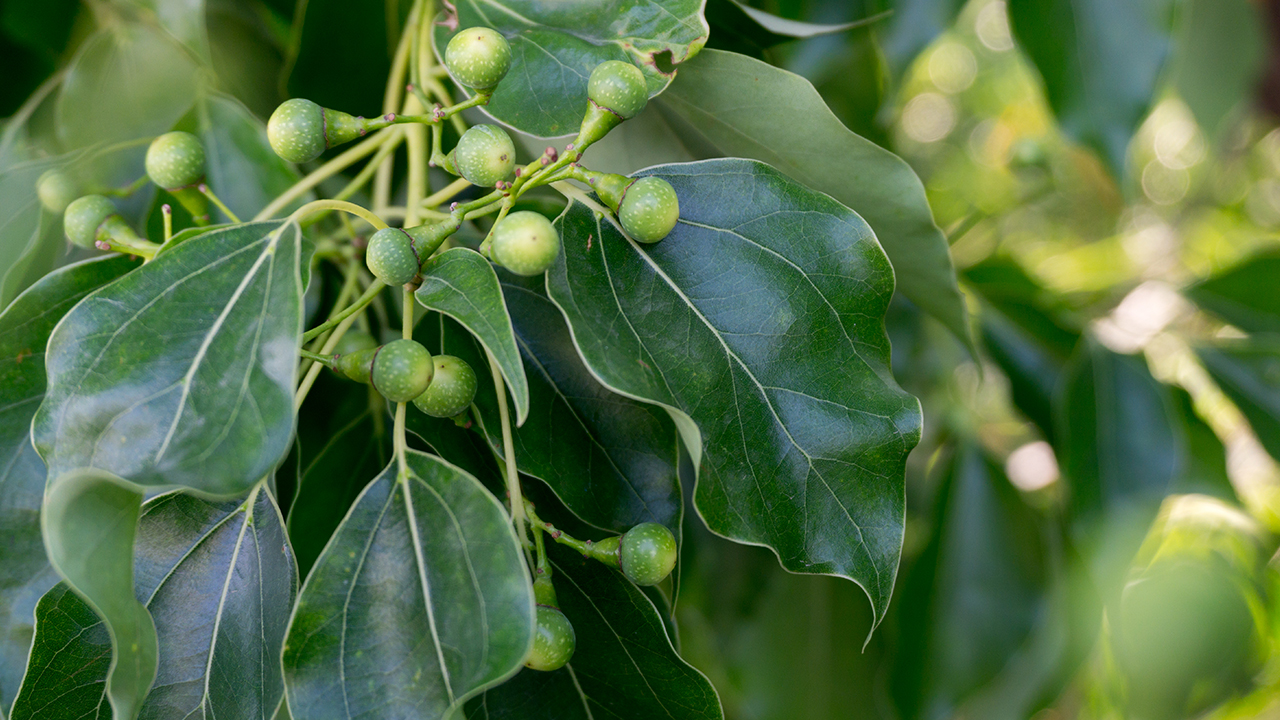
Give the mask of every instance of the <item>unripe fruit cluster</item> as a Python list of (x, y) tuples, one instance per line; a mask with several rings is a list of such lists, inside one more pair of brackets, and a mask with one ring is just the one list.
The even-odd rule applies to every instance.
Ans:
[(195, 136), (187, 132), (175, 131), (158, 136), (150, 145), (145, 156), (145, 165), (147, 176), (158, 186), (170, 191), (193, 186), (200, 182), (205, 176), (206, 155), (203, 146)]
[(498, 264), (519, 275), (531, 276), (543, 273), (552, 265), (559, 254), (561, 242), (559, 235), (549, 220), (540, 214), (532, 211), (518, 211), (509, 214), (493, 228), (492, 235), (491, 256)]
[(452, 418), (465, 411), (473, 402), (477, 387), (477, 379), (474, 371), (466, 362), (454, 356), (442, 355), (432, 357), (425, 347), (413, 340), (400, 339), (379, 347), (372, 335), (359, 331), (351, 331), (344, 335), (334, 349), (334, 369), (352, 380), (372, 385), (384, 397), (394, 402), (411, 402), (425, 414), (439, 418)]
[(633, 527), (620, 537), (615, 536), (596, 543), (592, 549), (591, 556), (620, 569), (626, 577), (638, 585), (647, 586), (659, 584), (670, 574), (677, 561), (678, 549), (674, 536), (669, 529), (656, 523), (646, 522)]
[(487, 90), (496, 86), (506, 75), (511, 67), (512, 55), (508, 42), (502, 35), (487, 27), (473, 27), (462, 30), (451, 39), (445, 49), (445, 66), (453, 77), (463, 86), (477, 90)]
[(300, 163), (318, 158), (326, 149), (348, 142), (364, 135), (371, 130), (387, 127), (395, 117), (389, 116), (370, 120), (320, 106), (310, 100), (295, 98), (286, 101), (277, 107), (268, 121), (267, 130), (268, 139), (276, 154), (289, 162)]
[(483, 187), (491, 187), (511, 177), (515, 166), (515, 146), (508, 133), (495, 125), (478, 125), (470, 128), (462, 135), (454, 149), (446, 158), (445, 169), (458, 174), (472, 184)]

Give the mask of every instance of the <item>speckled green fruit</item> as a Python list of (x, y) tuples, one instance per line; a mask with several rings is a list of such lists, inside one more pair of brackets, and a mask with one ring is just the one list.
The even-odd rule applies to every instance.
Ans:
[(371, 373), (373, 361), (377, 355), (379, 349), (375, 343), (374, 347), (363, 348), (336, 355), (336, 368), (341, 374), (354, 381), (366, 384), (371, 384)]
[(560, 237), (550, 221), (540, 214), (530, 211), (517, 211), (510, 214), (495, 226), (492, 237), (491, 256), (498, 264), (514, 273), (525, 276), (533, 276), (545, 272), (554, 262), (560, 251)]
[(484, 187), (493, 187), (498, 182), (511, 178), (515, 165), (515, 147), (510, 135), (496, 125), (476, 125), (467, 130), (458, 141), (454, 151), (454, 164), (460, 175), (473, 184)]
[(431, 355), (421, 344), (409, 339), (399, 339), (382, 346), (376, 353), (371, 370), (371, 380), (374, 387), (385, 398), (393, 402), (408, 402), (422, 394), (432, 382), (434, 368)]
[(653, 243), (663, 239), (672, 231), (679, 219), (679, 201), (674, 189), (666, 180), (654, 177), (645, 177), (637, 180), (626, 189), (618, 208), (618, 218), (624, 230), (635, 240), (645, 243)]
[(66, 207), (63, 220), (65, 233), (71, 242), (84, 248), (93, 248), (97, 239), (98, 230), (110, 217), (118, 212), (114, 204), (102, 195), (88, 195), (75, 200)]
[(40, 176), (36, 184), (37, 196), (45, 209), (53, 213), (63, 213), (68, 206), (81, 195), (76, 182), (67, 174), (59, 170), (49, 170)]
[(633, 527), (620, 538), (618, 552), (621, 569), (625, 576), (637, 585), (654, 585), (662, 581), (670, 574), (676, 563), (678, 551), (675, 539), (670, 530), (664, 526), (654, 523), (642, 523)]
[(375, 232), (369, 241), (366, 251), (366, 264), (371, 273), (380, 280), (390, 286), (398, 286), (409, 282), (419, 273), (421, 265), (411, 236), (400, 228), (385, 228)]
[(274, 151), (282, 158), (290, 162), (300, 163), (315, 159), (327, 149), (323, 108), (314, 102), (297, 97), (286, 101), (277, 107), (269, 119), (267, 127), (268, 139)]
[(536, 623), (533, 647), (524, 665), (532, 669), (542, 671), (552, 671), (563, 667), (571, 658), (576, 647), (576, 635), (572, 626), (567, 617), (558, 609), (540, 604), (536, 609)]
[(600, 107), (611, 111), (625, 120), (636, 116), (645, 106), (649, 98), (647, 84), (643, 73), (634, 65), (623, 61), (612, 60), (601, 63), (593, 70), (588, 81), (588, 98)]
[(438, 355), (433, 358), (434, 374), (430, 385), (424, 392), (413, 400), (414, 405), (425, 414), (439, 418), (452, 418), (467, 409), (475, 397), (477, 386), (477, 378), (472, 368), (464, 361), (456, 357), (447, 355)]
[(508, 42), (502, 35), (487, 27), (472, 27), (461, 31), (450, 40), (445, 51), (445, 64), (450, 73), (460, 84), (473, 89), (482, 90), (494, 87), (503, 79), (511, 67), (512, 55)]
[(174, 190), (195, 185), (201, 181), (205, 174), (206, 157), (204, 149), (198, 138), (188, 132), (174, 131), (159, 136), (150, 144), (145, 157), (145, 166), (148, 177), (158, 186), (168, 190)]

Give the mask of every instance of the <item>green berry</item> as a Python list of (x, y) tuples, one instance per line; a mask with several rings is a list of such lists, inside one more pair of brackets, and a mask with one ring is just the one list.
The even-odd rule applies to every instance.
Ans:
[(80, 196), (80, 192), (74, 180), (65, 173), (58, 170), (49, 170), (40, 176), (37, 182), (36, 187), (38, 197), (43, 206), (51, 213), (63, 213), (69, 204)]
[(554, 262), (560, 251), (560, 237), (551, 223), (543, 216), (533, 211), (517, 211), (510, 214), (494, 227), (492, 236), (491, 255), (498, 264), (519, 275), (532, 276), (546, 271)]
[(106, 197), (99, 195), (88, 195), (71, 202), (66, 208), (64, 214), (64, 229), (69, 240), (76, 245), (87, 248), (93, 248), (98, 237), (99, 229), (114, 215), (119, 215), (115, 205)]
[(678, 551), (675, 539), (671, 531), (663, 525), (645, 522), (633, 527), (619, 539), (618, 556), (622, 571), (627, 578), (638, 585), (656, 585), (668, 576), (676, 564)]
[(472, 89), (483, 90), (496, 86), (509, 71), (513, 56), (508, 42), (502, 35), (487, 27), (473, 27), (461, 31), (450, 40), (445, 51), (445, 65), (454, 78), (461, 84)]
[(380, 348), (374, 347), (360, 349), (341, 354), (337, 354), (336, 359), (337, 370), (350, 379), (365, 384), (371, 384), (371, 376), (372, 364)]
[(407, 232), (398, 228), (386, 228), (376, 231), (369, 241), (366, 251), (366, 263), (371, 273), (380, 280), (390, 286), (404, 285), (412, 280), (420, 271), (421, 265), (413, 240)]
[(472, 368), (464, 361), (456, 357), (447, 355), (437, 355), (432, 359), (435, 366), (433, 378), (428, 388), (420, 395), (412, 400), (415, 406), (429, 416), (440, 418), (454, 417), (468, 408), (475, 397), (477, 386), (477, 378)]
[(375, 349), (378, 345), (377, 339), (367, 331), (353, 329), (347, 331), (338, 341), (333, 350), (333, 355), (342, 356), (364, 350)]
[(371, 381), (375, 389), (387, 399), (393, 402), (408, 402), (422, 394), (432, 382), (433, 366), (431, 354), (421, 344), (409, 339), (399, 339), (385, 345), (376, 351), (371, 370)]
[(515, 148), (511, 137), (502, 129), (494, 125), (476, 125), (467, 130), (458, 141), (454, 151), (454, 165), (462, 177), (477, 186), (492, 187), (511, 176), (515, 166)]
[(145, 157), (145, 167), (148, 176), (156, 185), (167, 190), (174, 190), (195, 185), (201, 181), (205, 174), (206, 155), (202, 145), (194, 135), (179, 131), (173, 131), (159, 136), (151, 143)]
[(662, 240), (671, 232), (679, 219), (679, 200), (672, 185), (663, 179), (654, 177), (643, 177), (631, 184), (624, 193), (618, 208), (618, 218), (626, 233), (639, 242), (652, 243)]
[(539, 604), (536, 608), (536, 623), (533, 647), (524, 665), (532, 669), (542, 671), (552, 671), (563, 667), (573, 655), (576, 645), (576, 635), (572, 626), (568, 619), (559, 609)]
[(318, 158), (326, 149), (348, 142), (364, 135), (371, 130), (387, 127), (395, 117), (391, 115), (369, 120), (342, 112), (322, 107), (312, 101), (296, 98), (285, 101), (273, 113), (268, 122), (267, 131), (269, 142), (278, 156), (290, 162), (300, 163)]
[(610, 111), (625, 120), (635, 117), (646, 105), (649, 97), (647, 85), (644, 75), (636, 66), (623, 61), (612, 60), (601, 63), (592, 71), (588, 82), (588, 98), (600, 107)]

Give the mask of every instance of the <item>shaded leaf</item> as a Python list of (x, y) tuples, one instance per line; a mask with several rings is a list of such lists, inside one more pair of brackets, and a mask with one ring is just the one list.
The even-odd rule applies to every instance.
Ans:
[(209, 42), (206, 24), (206, 3), (202, 0), (125, 0), (130, 4), (153, 13), (160, 26), (171, 35), (182, 43), (202, 60), (207, 63), (209, 59)]
[(58, 476), (50, 484), (42, 511), (42, 530), (50, 563), (74, 591), (99, 615), (108, 631), (112, 652), (104, 690), (115, 717), (134, 718), (156, 677), (158, 659), (157, 634), (151, 615), (134, 594), (133, 547), (143, 495), (102, 470), (84, 468)]
[(382, 0), (308, 0), (294, 14), (290, 48), (285, 62), (288, 95), (310, 99), (321, 105), (353, 114), (371, 117), (381, 113), (384, 88), (391, 69), (391, 59), (411, 3), (388, 3)]
[(1041, 74), (1047, 99), (1065, 134), (1097, 151), (1114, 176), (1123, 177), (1128, 143), (1152, 105), (1161, 71), (1170, 53), (1174, 0), (1143, 0), (1123, 3), (1110, 0), (1008, 0), (1007, 7), (1011, 28), (1019, 44)]
[(1225, 341), (1197, 346), (1196, 353), (1206, 369), (1220, 388), (1245, 415), (1261, 443), (1273, 457), (1280, 457), (1280, 338), (1257, 334), (1248, 340), (1238, 341)]
[(515, 404), (517, 425), (523, 424), (528, 415), (530, 406), (528, 382), (516, 343), (502, 289), (490, 262), (472, 249), (458, 247), (439, 253), (425, 262), (421, 270), (422, 284), (414, 294), (420, 305), (449, 316), (462, 325), (476, 337), (499, 365)]
[(790, 41), (839, 33), (875, 22), (880, 16), (874, 16), (865, 20), (840, 23), (816, 23), (786, 19), (759, 9), (745, 5), (737, 0), (708, 0), (704, 14), (712, 30), (708, 46), (718, 49), (741, 52), (761, 58), (761, 51)]
[(1265, 21), (1257, 6), (1247, 0), (1186, 0), (1180, 14), (1177, 48), (1170, 67), (1171, 82), (1209, 138), (1221, 137), (1224, 122), (1232, 110), (1249, 101), (1263, 72), (1266, 55)]
[(956, 280), (947, 242), (935, 224), (920, 180), (903, 160), (848, 130), (830, 111), (811, 84), (799, 76), (737, 54), (708, 50), (682, 68), (678, 79), (658, 100), (665, 115), (681, 122), (679, 129), (696, 158), (720, 155), (752, 158), (766, 162), (813, 189), (826, 193), (864, 217), (892, 262), (898, 291), (941, 322), (966, 344), (971, 344), (966, 311)]
[(1231, 268), (1189, 287), (1184, 293), (1199, 306), (1246, 332), (1280, 332), (1280, 284), (1274, 281), (1280, 274), (1280, 252), (1272, 251), (1258, 254)]
[(49, 335), (62, 316), (89, 293), (138, 266), (138, 262), (122, 256), (112, 255), (61, 268), (43, 278), (0, 314), (0, 536), (5, 539), (0, 545), (0, 707), (7, 707), (16, 695), (31, 643), (35, 606), (41, 595), (58, 580), (46, 559), (40, 528), (39, 514), (46, 482), (46, 471), (29, 438), (31, 422), (45, 391), (44, 350)]
[(198, 87), (197, 67), (187, 54), (161, 31), (139, 23), (118, 23), (98, 31), (83, 43), (69, 67), (55, 107), (58, 138), (67, 149), (157, 135), (170, 129), (194, 104)]
[(186, 486), (210, 493), (231, 495), (244, 491), (272, 471), (288, 449), (294, 426), (293, 399), (301, 330), (300, 233), (298, 225), (267, 222), (241, 225), (196, 236), (164, 254), (124, 280), (87, 298), (63, 319), (49, 341), (49, 390), (32, 426), (35, 443), (54, 477), (72, 468), (99, 468), (144, 486)]
[(36, 194), (36, 183), (43, 173), (60, 165), (54, 160), (19, 161), (10, 165), (0, 164), (0, 307), (6, 306), (21, 291), (32, 260), (42, 244), (55, 243), (61, 248), (61, 219), (51, 217), (44, 211)]
[[(134, 554), (137, 576), (134, 592), (154, 618), (158, 638), (159, 668), (154, 687), (140, 708), (140, 718), (194, 717), (271, 718), (284, 693), (278, 656), (297, 587), (297, 573), (275, 501), (260, 485), (245, 501), (209, 502), (176, 492), (150, 499), (143, 507)], [(111, 650), (106, 628), (87, 606), (62, 583), (41, 598), (31, 664), (13, 718), (110, 717), (102, 701)]]
[(743, 542), (769, 545), (789, 571), (846, 576), (864, 587), (880, 619), (890, 596), (902, 542), (905, 456), (920, 438), (920, 405), (892, 381), (883, 318), (893, 287), (892, 272), (870, 229), (853, 212), (758, 162), (731, 159), (660, 167), (651, 172), (672, 182), (680, 199), (681, 220), (671, 235), (656, 245), (638, 246), (580, 202), (572, 202), (558, 222), (566, 250), (547, 276), (549, 295), (567, 317), (580, 353), (593, 374), (616, 391), (668, 407), (700, 472), (694, 501), (712, 531)]
[(718, 697), (707, 678), (683, 660), (675, 651), (658, 607), (638, 588), (624, 579), (620, 573), (558, 545), (548, 546), (558, 603), (574, 627), (577, 644), (573, 657), (563, 669), (548, 673), (524, 669), (512, 679), (468, 703), (466, 717), (471, 720), (589, 720), (593, 718), (631, 718), (714, 719), (723, 717)]
[[(511, 45), (512, 67), (483, 110), (498, 120), (532, 136), (549, 137), (576, 134), (587, 106), (587, 80), (594, 68), (604, 61), (617, 60), (635, 64), (645, 75), (651, 97), (663, 91), (676, 73), (669, 66), (678, 66), (698, 53), (708, 39), (709, 29), (701, 11), (705, 0), (623, 0), (609, 4), (547, 3), (536, 0), (504, 0), (500, 5), (484, 0), (459, 0), (456, 4), (458, 26), (454, 30), (439, 23), (433, 32), (437, 53), (440, 57), (455, 31), (478, 25), (488, 26), (503, 34)], [(537, 103), (527, 100), (536, 95)]]
[(402, 476), (395, 461), (367, 486), (308, 576), (292, 618), (283, 655), (290, 711), (298, 718), (363, 717), (443, 718), (474, 694), (506, 679), (520, 667), (533, 641), (533, 597), (528, 571), (505, 511), (474, 477), (433, 456), (408, 450), (406, 472)]
[(952, 26), (957, 16), (967, 3), (963, 0), (889, 0), (892, 13), (885, 23), (884, 31), (880, 36), (880, 43), (895, 76), (901, 77), (913, 61), (934, 39)]

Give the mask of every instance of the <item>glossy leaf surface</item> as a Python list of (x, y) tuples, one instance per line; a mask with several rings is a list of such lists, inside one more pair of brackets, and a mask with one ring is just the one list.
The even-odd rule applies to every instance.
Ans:
[(46, 482), (45, 467), (31, 443), (30, 426), (45, 391), (44, 350), (49, 335), (61, 317), (86, 295), (140, 265), (124, 256), (110, 256), (69, 266), (48, 275), (22, 295), (0, 315), (0, 537), (6, 539), (0, 545), (0, 707), (7, 707), (16, 695), (31, 643), (35, 606), (41, 595), (58, 580), (47, 561), (41, 536), (39, 514)]
[(847, 129), (831, 112), (811, 84), (802, 77), (735, 53), (709, 50), (681, 69), (678, 79), (659, 101), (665, 114), (680, 121), (676, 129), (696, 158), (717, 155), (752, 158), (768, 163), (812, 189), (828, 194), (865, 218), (892, 263), (898, 290), (967, 343), (970, 339), (967, 316), (945, 238), (935, 224), (920, 180), (903, 160)]
[(1280, 252), (1263, 252), (1192, 286), (1185, 291), (1187, 296), (1201, 307), (1246, 332), (1280, 332), (1280, 284), (1274, 281), (1280, 274)]
[(53, 476), (80, 466), (98, 468), (146, 486), (184, 486), (219, 495), (243, 492), (271, 471), (288, 450), (294, 427), (293, 397), (301, 330), (300, 233), (297, 225), (268, 222), (241, 225), (196, 236), (157, 258), (136, 273), (85, 300), (64, 318), (50, 340), (48, 359), (49, 390), (33, 424), (33, 437)]
[(465, 327), (482, 343), (498, 364), (515, 401), (516, 424), (523, 424), (528, 415), (530, 406), (528, 382), (516, 343), (503, 293), (492, 265), (480, 254), (467, 248), (451, 248), (423, 263), (421, 274), (424, 282), (414, 295), (421, 305), (449, 316)]
[(399, 479), (396, 461), (370, 483), (347, 516), (306, 581), (292, 619), (283, 655), (290, 712), (297, 718), (442, 718), (476, 693), (509, 677), (522, 663), (533, 639), (533, 597), (528, 572), (505, 511), (474, 477), (432, 455), (408, 451), (408, 476)]
[(1109, 0), (1009, 0), (1007, 7), (1011, 28), (1021, 47), (1041, 73), (1047, 98), (1065, 134), (1097, 151), (1114, 176), (1123, 176), (1128, 143), (1150, 108), (1161, 72), (1170, 53), (1172, 0), (1142, 0), (1122, 3)]
[[(284, 692), (278, 656), (297, 587), (297, 572), (274, 499), (261, 487), (244, 501), (210, 502), (174, 492), (157, 497), (144, 504), (134, 554), (136, 595), (155, 620), (160, 660), (155, 685), (140, 708), (139, 718), (193, 717), (271, 718)], [(41, 599), (31, 666), (14, 712), (14, 718), (100, 717), (110, 646), (105, 627), (85, 604), (63, 585), (54, 588)]]
[(638, 246), (580, 202), (572, 203), (558, 222), (565, 247), (563, 258), (548, 274), (549, 295), (567, 317), (580, 353), (592, 373), (618, 392), (668, 406), (700, 471), (694, 502), (712, 531), (743, 542), (769, 545), (791, 571), (842, 575), (861, 584), (881, 618), (892, 589), (903, 535), (903, 462), (921, 432), (919, 403), (896, 385), (889, 371), (889, 348), (882, 321), (893, 288), (892, 272), (869, 227), (851, 211), (758, 162), (732, 159), (655, 168), (652, 173), (671, 182), (680, 198), (681, 220), (671, 235), (656, 245)]
[[(587, 80), (596, 65), (614, 59), (636, 65), (644, 73), (651, 97), (666, 89), (674, 73), (664, 72), (664, 63), (679, 65), (697, 53), (707, 41), (709, 29), (702, 15), (703, 0), (623, 0), (611, 3), (549, 3), (542, 0), (503, 0), (499, 4), (483, 0), (458, 0), (456, 29), (437, 24), (434, 37), (439, 57), (456, 30), (484, 24), (503, 34), (511, 45), (512, 66), (484, 110), (493, 117), (527, 134), (548, 137), (576, 134), (587, 107)], [(530, 96), (537, 96), (537, 102), (528, 102)]]
[(719, 700), (708, 679), (676, 653), (657, 606), (642, 592), (617, 572), (553, 543), (548, 547), (559, 606), (573, 625), (578, 646), (566, 667), (549, 673), (525, 669), (509, 681), (467, 704), (467, 720), (590, 720), (594, 718), (670, 718), (674, 720), (711, 720), (723, 717)]

